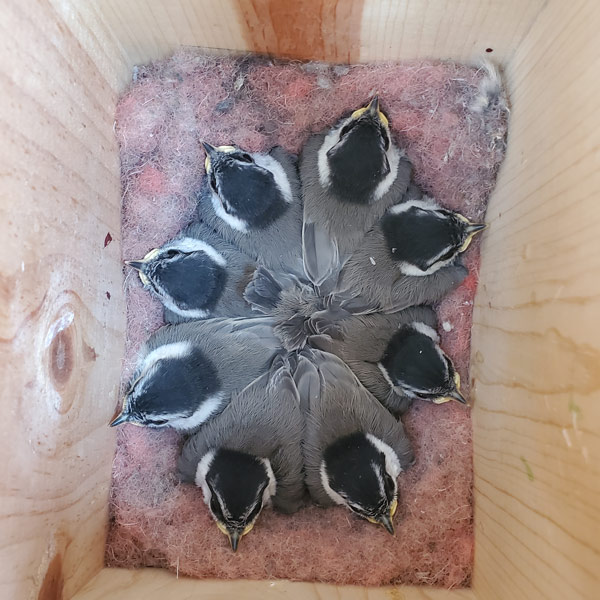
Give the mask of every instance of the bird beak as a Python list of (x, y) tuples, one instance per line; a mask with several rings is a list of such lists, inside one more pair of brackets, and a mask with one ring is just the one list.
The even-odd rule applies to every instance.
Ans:
[(121, 412), (116, 418), (111, 421), (109, 425), (110, 427), (114, 427), (129, 421), (130, 419), (129, 415), (125, 412)]
[(377, 522), (385, 528), (387, 532), (394, 536), (395, 532), (393, 523), (392, 518), (390, 514), (384, 514), (377, 519)]
[(458, 390), (453, 390), (452, 392), (448, 393), (448, 395), (443, 397), (435, 398), (433, 401), (434, 404), (442, 404), (452, 401), (450, 400), (455, 400), (462, 404), (467, 404), (466, 399), (462, 396)]
[(467, 227), (466, 229), (468, 234), (473, 235), (481, 231), (482, 231), (488, 227), (488, 225), (484, 223), (474, 224), (476, 223), (470, 223)]
[(487, 224), (481, 223), (482, 224), (468, 223), (466, 230), (467, 236), (459, 251), (461, 253), (465, 251), (469, 246), (473, 238), (477, 233), (482, 231), (487, 228)]
[(370, 102), (367, 107), (367, 111), (373, 116), (377, 116), (379, 112), (379, 100), (378, 95), (375, 95)]
[(204, 148), (207, 155), (212, 157), (213, 156), (214, 156), (217, 151), (215, 147), (208, 143), (202, 140), (202, 144)]
[(126, 265), (127, 265), (133, 268), (138, 271), (142, 271), (141, 270), (144, 264), (144, 261), (139, 260), (137, 261), (124, 261)]
[(242, 536), (241, 536), (240, 532), (236, 531), (228, 531), (228, 533), (227, 533), (233, 552), (236, 552), (238, 548), (239, 542)]

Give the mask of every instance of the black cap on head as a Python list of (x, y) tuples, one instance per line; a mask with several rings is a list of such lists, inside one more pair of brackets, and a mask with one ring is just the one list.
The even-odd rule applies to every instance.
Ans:
[(216, 368), (211, 361), (199, 348), (192, 346), (189, 352), (181, 357), (160, 359), (147, 375), (135, 381), (128, 394), (127, 407), (126, 412), (129, 416), (128, 420), (150, 427), (168, 425), (169, 418), (186, 418), (192, 416), (209, 397), (215, 395), (221, 388)]
[[(386, 470), (385, 455), (374, 446), (362, 432), (357, 432), (338, 439), (326, 448), (323, 457), (329, 484), (333, 490), (345, 499), (351, 509), (364, 518), (371, 519), (381, 523), (382, 515), (389, 515), (390, 507), (395, 497), (395, 485), (391, 477)], [(384, 485), (382, 494), (382, 480)]]
[(449, 213), (445, 213), (414, 206), (396, 215), (389, 211), (383, 218), (381, 224), (388, 248), (389, 254), (394, 261), (402, 261), (418, 267), (421, 271), (427, 271), (435, 262), (448, 260), (454, 257), (459, 252), (465, 236), (466, 223), (455, 218)]
[(247, 223), (249, 227), (258, 229), (266, 227), (276, 220), (287, 210), (288, 206), (282, 192), (276, 183), (272, 172), (255, 163), (251, 155), (243, 150), (234, 149), (228, 152), (220, 152), (216, 149), (210, 154), (211, 164), (210, 171), (208, 175), (210, 188), (219, 198), (225, 211), (231, 215)]
[(441, 350), (435, 340), (408, 324), (399, 329), (391, 339), (381, 362), (393, 384), (424, 399), (433, 399), (450, 395), (456, 388), (454, 377), (454, 368), (451, 362)]
[(161, 296), (165, 295), (172, 299), (175, 305), (182, 311), (201, 310), (210, 311), (214, 309), (224, 290), (227, 280), (227, 272), (225, 268), (217, 263), (203, 251), (181, 252), (174, 249), (165, 252), (149, 263), (144, 272), (149, 279), (153, 282), (155, 291)]
[(211, 491), (210, 508), (212, 514), (222, 530), (227, 533), (233, 550), (236, 551), (240, 539), (250, 528), (260, 513), (263, 506), (263, 494), (269, 483), (269, 476), (266, 465), (260, 458), (240, 451), (220, 449), (215, 454), (206, 475), (206, 481)]
[(386, 151), (389, 146), (389, 134), (378, 118), (368, 109), (360, 117), (352, 120), (342, 128), (339, 142), (329, 150), (327, 154), (330, 168), (330, 177), (332, 190), (345, 201), (353, 203), (365, 203), (369, 202), (376, 187), (390, 171), (390, 166), (387, 158)]

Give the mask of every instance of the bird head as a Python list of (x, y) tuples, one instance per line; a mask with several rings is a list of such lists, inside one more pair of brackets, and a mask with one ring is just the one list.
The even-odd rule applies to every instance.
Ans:
[(363, 203), (371, 200), (374, 190), (390, 172), (390, 165), (387, 154), (391, 144), (388, 120), (379, 107), (379, 100), (376, 95), (368, 105), (355, 111), (334, 128), (326, 137), (322, 150), (326, 157), (326, 165), (320, 165), (327, 173), (332, 189), (336, 191), (340, 197), (349, 202)]
[(383, 526), (390, 534), (394, 534), (393, 518), (398, 504), (397, 476), (401, 471), (399, 460), (391, 448), (373, 435), (360, 432), (356, 432), (338, 439), (325, 449), (321, 466), (321, 481), (328, 495), (338, 504), (343, 505), (359, 516), (375, 524)]
[(439, 338), (435, 330), (420, 321), (400, 327), (391, 339), (379, 364), (380, 368), (390, 385), (397, 388), (405, 395), (411, 398), (417, 398), (439, 404), (454, 400), (466, 405), (466, 400), (460, 393), (460, 378), (451, 360), (442, 350), (439, 345)]
[(203, 141), (203, 146), (206, 152), (205, 165), (206, 174), (212, 195), (214, 209), (218, 216), (235, 229), (245, 232), (249, 229), (261, 229), (275, 221), (286, 209), (291, 199), (291, 189), (288, 189), (289, 184), (280, 164), (267, 154), (252, 154), (232, 146), (223, 146), (215, 147)]
[(486, 224), (472, 223), (461, 214), (441, 208), (430, 199), (404, 202), (391, 207), (383, 218), (381, 224), (391, 258), (398, 263), (401, 271), (406, 275), (419, 276), (429, 275), (453, 261), (457, 256), (468, 248), (474, 236), (485, 228)]
[(219, 300), (226, 283), (226, 259), (211, 246), (203, 241), (192, 238), (183, 237), (174, 240), (160, 248), (151, 251), (143, 259), (134, 261), (125, 261), (127, 265), (137, 270), (143, 285), (157, 295), (163, 304), (170, 310), (181, 316), (193, 319), (206, 318)]
[(109, 425), (115, 426), (125, 423), (155, 428), (172, 427), (183, 431), (194, 429), (221, 408), (222, 400), (217, 369), (198, 347), (186, 341), (164, 344), (149, 352), (143, 359), (138, 366), (129, 389), (125, 396), (120, 414)]
[(225, 449), (219, 449), (206, 455), (199, 463), (195, 483), (202, 488), (205, 501), (220, 531), (228, 537), (232, 550), (237, 551), (239, 541), (252, 530), (264, 506), (269, 504), (271, 497), (275, 494), (276, 482), (269, 460), (238, 451)]

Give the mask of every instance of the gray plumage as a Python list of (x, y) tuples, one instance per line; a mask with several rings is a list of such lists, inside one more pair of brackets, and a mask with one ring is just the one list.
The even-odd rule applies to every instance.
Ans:
[[(164, 307), (164, 318), (167, 323), (181, 323), (186, 321), (212, 317), (252, 316), (256, 314), (243, 297), (243, 291), (251, 279), (256, 267), (255, 261), (219, 236), (216, 232), (203, 223), (193, 223), (159, 249), (159, 254), (153, 261), (159, 259), (173, 249), (187, 251), (187, 257), (198, 254), (201, 258), (201, 263), (190, 261), (188, 266), (184, 263), (175, 272), (171, 273), (169, 279), (156, 277), (151, 286), (149, 280), (153, 276), (142, 262), (147, 283), (143, 286), (150, 291), (160, 300)], [(210, 248), (204, 249), (192, 247), (194, 239), (207, 244)], [(213, 267), (206, 268), (207, 263)]]
[(332, 506), (336, 503), (324, 488), (321, 476), (321, 466), (325, 450), (338, 439), (355, 432), (371, 434), (389, 446), (396, 455), (403, 470), (414, 462), (414, 454), (401, 422), (397, 421), (362, 385), (349, 368), (337, 357), (328, 353), (307, 348), (298, 355), (294, 378), (299, 393), (301, 406), (306, 418), (303, 448), (306, 485), (312, 499), (321, 506)]
[[(431, 307), (419, 306), (391, 314), (348, 315), (341, 319), (339, 314), (328, 319), (332, 324), (331, 330), (335, 330), (335, 335), (313, 335), (308, 337), (308, 345), (336, 355), (348, 365), (365, 388), (394, 415), (403, 415), (412, 403), (412, 399), (402, 393), (400, 389), (392, 387), (378, 366), (394, 333), (403, 325), (415, 322), (420, 322), (434, 329), (437, 325), (437, 317)], [(328, 315), (322, 315), (325, 320)]]
[(272, 331), (273, 319), (263, 318), (217, 318), (165, 326), (152, 335), (142, 350), (130, 389), (126, 396), (122, 415), (113, 424), (129, 421), (148, 426), (170, 426), (183, 431), (192, 431), (217, 414), (228, 404), (233, 393), (242, 389), (268, 369), (273, 359), (281, 350), (281, 343)]
[(277, 358), (268, 372), (258, 378), (242, 390), (234, 394), (227, 408), (185, 443), (178, 464), (179, 472), (183, 481), (195, 482), (198, 464), (208, 451), (223, 448), (240, 451), (269, 460), (276, 479), (276, 493), (272, 498), (273, 506), (284, 513), (292, 513), (298, 510), (302, 504), (305, 491), (303, 479), (303, 464), (301, 446), (304, 422), (300, 409), (298, 393), (285, 359)]
[[(412, 169), (411, 164), (401, 151), (390, 141), (387, 157), (391, 171), (389, 188), (377, 199), (372, 193), (360, 203), (347, 201), (332, 191), (331, 186), (323, 183), (319, 165), (319, 152), (330, 135), (342, 128), (347, 118), (331, 129), (313, 136), (308, 140), (303, 149), (300, 160), (300, 171), (304, 207), (303, 252), (305, 271), (310, 280), (327, 294), (332, 290), (340, 269), (348, 258), (361, 243), (365, 233), (381, 218), (387, 208), (400, 199), (406, 190), (409, 183)], [(329, 159), (324, 156), (321, 165)]]
[[(445, 265), (428, 275), (408, 275), (402, 272), (400, 262), (394, 259), (393, 254), (395, 250), (386, 239), (381, 220), (364, 236), (362, 243), (348, 260), (341, 271), (335, 292), (340, 296), (349, 295), (353, 297), (343, 305), (355, 313), (380, 311), (393, 312), (412, 306), (436, 303), (464, 280), (468, 272), (457, 257), (452, 258), (453, 262)], [(403, 198), (403, 202), (427, 199), (418, 186), (411, 184)]]
[(303, 273), (301, 250), (302, 236), (302, 209), (300, 185), (295, 159), (281, 147), (275, 147), (267, 154), (247, 153), (257, 161), (260, 156), (272, 158), (280, 165), (291, 189), (291, 202), (287, 203), (285, 212), (274, 221), (261, 228), (248, 228), (246, 233), (233, 227), (216, 213), (214, 207), (218, 201), (209, 184), (209, 177), (205, 176), (202, 182), (198, 200), (198, 217), (223, 237), (252, 258), (276, 271), (299, 274)]

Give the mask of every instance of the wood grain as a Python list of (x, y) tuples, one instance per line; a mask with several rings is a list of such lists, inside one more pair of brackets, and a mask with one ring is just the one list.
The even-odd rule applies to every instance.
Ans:
[(423, 587), (380, 588), (340, 587), (321, 584), (301, 583), (282, 581), (257, 582), (253, 581), (200, 581), (178, 577), (163, 570), (147, 569), (135, 571), (105, 568), (77, 594), (73, 600), (132, 600), (140, 598), (147, 600), (195, 600), (199, 598), (214, 600), (228, 600), (232, 599), (249, 600), (442, 600), (475, 600), (471, 590), (446, 590)]
[(426, 57), (472, 61), (492, 48), (491, 55), (499, 62), (507, 62), (530, 27), (546, 0), (489, 0), (485, 3), (462, 0), (298, 0), (291, 2), (277, 0), (103, 0), (94, 0), (96, 9), (123, 46), (130, 66), (165, 56), (181, 45), (199, 46), (239, 51), (253, 51), (294, 58), (336, 62), (398, 60)]
[(475, 381), (474, 436), (476, 536), (474, 587), (478, 598), (597, 598), (600, 587), (600, 334), (600, 168), (597, 90), (600, 67), (597, 34), (600, 23), (600, 5), (595, 2), (555, 2), (549, 3), (505, 69), (513, 103), (507, 156), (488, 210), (489, 231), (483, 241), (480, 285), (474, 310), (472, 373)]
[(419, 58), (451, 59), (470, 62), (486, 54), (486, 50), (491, 49), (489, 56), (499, 63), (504, 63), (510, 58), (537, 16), (545, 0), (489, 0), (485, 2), (468, 0), (365, 0), (360, 35), (360, 58), (362, 62), (388, 60), (392, 61)]
[[(3, 245), (0, 255), (0, 361), (3, 411), (0, 426), (0, 454), (3, 458), (0, 479), (0, 598), (15, 599), (36, 598), (47, 600), (68, 597), (102, 568), (111, 462), (115, 437), (106, 425), (116, 403), (124, 327), (124, 303), (121, 288), (119, 194), (119, 166), (112, 126), (119, 76), (119, 51), (104, 34), (100, 23), (86, 22), (86, 14), (58, 1), (4, 1), (0, 14), (0, 228)], [(111, 232), (113, 242), (104, 248), (106, 233)]]
[[(599, 4), (591, 0), (489, 0), (485, 2), (431, 0), (283, 3), (237, 0), (97, 0), (85, 3), (65, 0), (6, 0), (0, 13), (0, 226), (4, 244), (0, 259), (0, 350), (3, 416), (0, 433), (3, 468), (0, 479), (0, 598), (85, 599), (277, 598), (383, 600), (595, 598), (600, 587), (600, 401), (600, 207), (600, 122), (597, 115)], [(154, 570), (122, 571), (102, 568), (109, 479), (114, 439), (106, 425), (115, 405), (123, 345), (124, 307), (121, 288), (118, 156), (112, 130), (116, 95), (127, 83), (133, 65), (161, 57), (183, 43), (242, 52), (259, 46), (270, 53), (332, 60), (397, 60), (422, 56), (469, 60), (489, 47), (505, 67), (512, 103), (510, 145), (488, 213), (491, 226), (484, 239), (480, 285), (474, 316), (473, 343), (476, 554), (473, 592), (412, 588), (363, 589), (285, 582), (197, 582)], [(313, 19), (316, 4), (325, 8)]]

